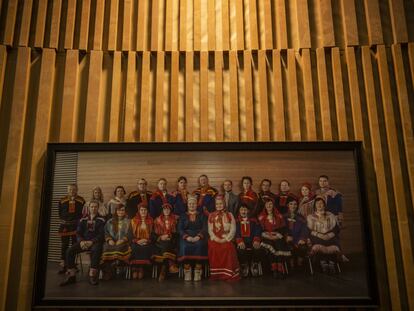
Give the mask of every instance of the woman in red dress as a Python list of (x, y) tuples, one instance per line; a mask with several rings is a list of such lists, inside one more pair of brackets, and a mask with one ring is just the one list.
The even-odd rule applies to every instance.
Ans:
[(216, 280), (237, 281), (240, 279), (239, 270), (239, 264), (235, 247), (232, 241), (234, 239), (236, 231), (236, 223), (233, 215), (225, 210), (225, 199), (221, 194), (215, 197), (215, 211), (210, 214), (208, 220), (208, 229), (210, 237), (208, 241), (208, 253), (210, 268), (210, 280)]

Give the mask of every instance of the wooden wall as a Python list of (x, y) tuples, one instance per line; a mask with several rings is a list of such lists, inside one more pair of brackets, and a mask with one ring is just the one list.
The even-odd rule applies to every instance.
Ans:
[(414, 172), (413, 109), (414, 89), (414, 2), (410, 0), (242, 0), (62, 0), (2, 0), (0, 6), (0, 241), (3, 254), (0, 258), (0, 310), (29, 309), (33, 284), (34, 259), (44, 154), (47, 141), (208, 141), (363, 140), (364, 158), (372, 224), (380, 288), (382, 309), (414, 309), (413, 214)]

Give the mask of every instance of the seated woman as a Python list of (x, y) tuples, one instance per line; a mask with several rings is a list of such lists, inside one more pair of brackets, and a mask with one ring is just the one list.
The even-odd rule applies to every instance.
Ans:
[(119, 204), (123, 204), (126, 208), (127, 201), (126, 203), (126, 192), (124, 187), (122, 186), (117, 186), (114, 191), (114, 197), (109, 200), (106, 204), (106, 207), (108, 214), (109, 219), (115, 215), (115, 211)]
[(307, 255), (308, 251), (309, 230), (308, 230), (305, 218), (300, 214), (298, 212), (298, 205), (297, 201), (293, 198), (288, 198), (287, 203), (288, 209), (288, 213), (285, 219), (288, 231), (287, 236), (287, 242), (290, 249), (292, 253), (291, 263), (291, 267), (297, 266), (298, 267), (302, 267), (303, 263), (303, 258)]
[(337, 219), (333, 213), (326, 211), (326, 203), (323, 197), (319, 196), (315, 198), (314, 207), (314, 213), (307, 217), (307, 226), (310, 232), (311, 249), (310, 254), (312, 257), (314, 262), (319, 262), (324, 273), (335, 273), (335, 262), (337, 262), (340, 257), (339, 238), (338, 236), (339, 232), (339, 227), (337, 221)]
[(258, 218), (262, 228), (262, 241), (261, 245), (268, 253), (271, 264), (271, 269), (275, 278), (283, 278), (286, 276), (287, 272), (284, 267), (284, 263), (291, 254), (286, 243), (287, 229), (283, 216), (274, 206), (273, 200), (267, 199), (265, 203), (265, 208), (259, 216)]
[(154, 261), (162, 264), (160, 273), (158, 279), (159, 281), (163, 281), (165, 279), (167, 272), (167, 267), (170, 273), (178, 273), (178, 268), (175, 262), (176, 258), (177, 234), (177, 222), (178, 217), (172, 213), (172, 206), (168, 203), (164, 203), (162, 207), (163, 207), (163, 214), (156, 218), (154, 222), (154, 230), (156, 235), (155, 250), (155, 254), (153, 257)]
[(174, 198), (174, 197), (167, 192), (167, 180), (164, 178), (160, 178), (157, 183), (158, 188), (152, 195), (149, 202), (149, 212), (150, 216), (154, 219), (162, 214), (162, 206), (166, 203), (173, 204)]
[(69, 274), (65, 281), (59, 284), (61, 286), (65, 286), (76, 282), (76, 269), (75, 260), (77, 254), (86, 251), (91, 251), (91, 261), (89, 275), (89, 280), (90, 284), (95, 285), (98, 283), (98, 274), (99, 262), (101, 257), (104, 234), (104, 230), (105, 220), (98, 216), (99, 201), (93, 200), (89, 202), (89, 209), (88, 216), (81, 219), (77, 228), (77, 238), (78, 242), (72, 245), (66, 252), (66, 264)]
[(104, 202), (104, 198), (102, 190), (100, 187), (96, 187), (92, 189), (92, 193), (91, 200), (87, 201), (84, 206), (82, 213), (83, 217), (87, 217), (89, 214), (89, 203), (93, 200), (97, 201), (99, 204), (98, 211), (98, 215), (106, 220), (107, 218), (108, 212), (106, 207), (103, 202)]
[(248, 206), (242, 205), (239, 210), (239, 215), (236, 221), (236, 241), (238, 257), (241, 267), (241, 273), (242, 277), (247, 277), (249, 274), (249, 267), (252, 276), (259, 276), (259, 264), (263, 255), (262, 249), (260, 247), (262, 230), (256, 218), (248, 218)]
[(178, 261), (184, 263), (184, 281), (192, 281), (192, 266), (194, 266), (194, 281), (200, 281), (202, 272), (202, 262), (208, 260), (207, 249), (207, 237), (206, 220), (204, 214), (197, 212), (197, 198), (189, 194), (187, 202), (188, 204), (188, 209), (187, 213), (180, 216), (178, 228), (179, 236), (179, 254)]
[(257, 193), (253, 191), (252, 187), (253, 183), (252, 178), (249, 176), (243, 176), (241, 182), (242, 191), (239, 195), (239, 198), (240, 204), (246, 205), (249, 211), (249, 217), (257, 217), (259, 208), (259, 199)]
[(147, 204), (141, 202), (138, 206), (138, 212), (135, 217), (131, 221), (131, 227), (129, 239), (131, 242), (131, 247), (132, 251), (130, 259), (130, 265), (132, 265), (132, 277), (134, 280), (138, 279), (142, 279), (144, 276), (144, 267), (150, 265), (151, 265), (151, 259), (153, 255), (153, 243), (154, 239), (153, 224), (153, 220), (148, 214)]
[(121, 204), (118, 204), (111, 219), (109, 219), (105, 225), (105, 243), (103, 247), (103, 252), (101, 260), (101, 264), (104, 272), (104, 279), (107, 280), (111, 279), (113, 275), (113, 268), (120, 263), (128, 264), (131, 251), (128, 238), (130, 229), (130, 220), (126, 216), (126, 212), (125, 205)]
[(223, 195), (217, 195), (215, 199), (215, 211), (209, 214), (208, 221), (208, 230), (209, 234), (208, 247), (208, 253), (210, 268), (210, 280), (217, 280), (236, 281), (240, 279), (239, 268), (239, 264), (235, 247), (232, 241), (234, 239), (236, 231), (236, 223), (233, 215), (225, 210), (225, 200)]

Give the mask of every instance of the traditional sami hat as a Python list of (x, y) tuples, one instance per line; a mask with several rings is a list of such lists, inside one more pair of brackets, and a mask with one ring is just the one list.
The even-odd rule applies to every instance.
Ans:
[(148, 209), (148, 207), (147, 203), (141, 202), (137, 205), (137, 207), (138, 209), (142, 207), (143, 207), (147, 209)]
[(308, 188), (310, 192), (312, 189), (312, 187), (310, 183), (308, 182), (304, 182), (303, 184), (302, 182), (301, 188), (304, 187), (304, 186)]
[(293, 201), (297, 203), (298, 203), (298, 201), (295, 197), (291, 196), (288, 196), (287, 200), (286, 201), (286, 205), (287, 205), (291, 202)]
[(273, 203), (274, 205), (275, 203), (275, 202), (274, 198), (270, 197), (272, 196), (264, 195), (262, 198), (265, 203), (269, 202), (269, 201)]
[(163, 209), (167, 208), (171, 210), (172, 210), (172, 208), (171, 204), (167, 203), (164, 203), (162, 206)]

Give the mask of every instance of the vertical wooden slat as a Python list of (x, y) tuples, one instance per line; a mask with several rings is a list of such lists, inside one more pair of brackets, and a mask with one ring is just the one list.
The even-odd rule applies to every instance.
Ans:
[(193, 46), (194, 51), (200, 51), (201, 49), (201, 0), (193, 0), (193, 29), (194, 39), (193, 43), (194, 47)]
[(194, 52), (190, 51), (185, 53), (185, 113), (185, 141), (193, 141), (193, 109), (194, 111), (193, 104), (193, 75), (194, 67), (193, 69), (194, 59)]
[(236, 24), (237, 42), (236, 47), (237, 45), (237, 50), (243, 50), (244, 48), (244, 24), (243, 20), (244, 18), (243, 5), (242, 0), (236, 0), (235, 5), (236, 3)]
[(65, 31), (65, 35), (64, 48), (67, 49), (73, 49), (74, 32), (75, 28), (76, 8), (76, 0), (67, 0), (66, 24)]
[(105, 1), (103, 0), (96, 0), (95, 21), (94, 27), (93, 42), (93, 49), (96, 50), (102, 50), (102, 46), (103, 32), (104, 19)]
[(178, 92), (179, 88), (179, 52), (173, 51), (171, 54), (171, 73), (170, 92), (171, 92), (170, 96), (171, 100), (170, 119), (170, 141), (178, 141), (178, 127), (179, 113), (178, 104), (179, 96)]
[(201, 141), (208, 141), (209, 133), (209, 112), (208, 89), (208, 52), (202, 51), (200, 54), (200, 127), (201, 133), (200, 135)]
[(257, 8), (257, 4), (256, 0), (249, 0), (249, 15), (250, 35), (250, 47), (253, 51), (254, 50), (259, 48), (258, 37), (258, 29)]
[(51, 25), (50, 29), (49, 46), (50, 48), (54, 48), (56, 49), (58, 47), (60, 30), (61, 15), (61, 11), (62, 1), (60, 0), (56, 0), (52, 2), (52, 10)]
[(225, 50), (229, 50), (230, 48), (230, 25), (229, 4), (229, 0), (222, 0), (222, 49)]
[(223, 53), (219, 51), (215, 51), (215, 125), (216, 141), (224, 141), (224, 121), (223, 114), (224, 116), (223, 99)]
[(320, 0), (318, 2), (321, 19), (320, 20), (321, 24), (322, 36), (323, 47), (330, 47), (335, 46), (335, 37), (333, 21), (332, 10), (332, 5), (331, 0)]
[(157, 51), (156, 83), (156, 87), (155, 110), (155, 140), (159, 142), (163, 141), (163, 137), (164, 127), (163, 129), (164, 121), (164, 77), (165, 57), (165, 53), (162, 51)]
[(217, 0), (208, 0), (207, 7), (208, 5), (208, 50), (211, 51), (215, 50), (216, 46), (216, 24), (215, 26), (216, 21), (215, 14), (215, 1)]
[(78, 89), (78, 78), (79, 56), (77, 50), (67, 50), (66, 53), (65, 67), (64, 82), (62, 102), (62, 110), (60, 126), (60, 135), (59, 142), (71, 142), (75, 141), (75, 137), (76, 129), (74, 128), (75, 122), (75, 108), (76, 96)]
[(121, 91), (121, 85), (122, 73), (121, 75), (122, 67), (122, 52), (115, 51), (113, 55), (112, 77), (111, 88), (111, 106), (110, 115), (109, 134), (109, 138), (111, 142), (118, 142), (121, 138), (121, 98), (122, 100)]
[(366, 94), (366, 99), (368, 115), (368, 120), (370, 132), (372, 152), (378, 192), (379, 211), (380, 211), (387, 267), (388, 281), (392, 305), (392, 309), (398, 310), (401, 309), (400, 292), (396, 264), (397, 266), (394, 250), (394, 242), (391, 223), (390, 210), (388, 202), (388, 196), (389, 190), (387, 184), (387, 177), (385, 173), (384, 162), (382, 151), (380, 131), (379, 132), (380, 124), (378, 118), (377, 105), (370, 51), (369, 47), (364, 46), (362, 49), (362, 61)]
[(158, 17), (159, 0), (152, 0), (151, 15), (151, 51), (157, 51), (158, 49)]
[(273, 45), (276, 46), (278, 50), (279, 49), (286, 49), (288, 48), (288, 44), (287, 35), (288, 34), (286, 14), (286, 7), (285, 0), (273, 0), (274, 12), (275, 12), (273, 22), (273, 24), (276, 29), (276, 38), (275, 36), (276, 43)]
[(409, 309), (414, 309), (414, 265), (409, 224), (407, 221), (407, 211), (408, 207), (405, 197), (405, 187), (402, 170), (398, 141), (396, 138), (398, 136), (395, 117), (394, 118), (393, 100), (388, 69), (386, 50), (385, 46), (381, 45), (377, 47), (378, 66), (381, 88), (383, 108), (384, 110), (385, 126), (388, 144), (388, 150), (391, 167), (392, 176), (392, 182), (394, 193), (394, 198), (396, 210), (399, 235), (400, 235), (401, 251), (408, 302)]
[(264, 0), (264, 11), (265, 39), (265, 44), (264, 48), (267, 49), (272, 49), (273, 47), (273, 37), (272, 16), (272, 12), (270, 0)]
[[(127, 142), (136, 141), (137, 139), (136, 130), (137, 132), (137, 119), (136, 115), (137, 111), (137, 105), (135, 96), (136, 88), (136, 53), (132, 51), (128, 51), (127, 66), (126, 88), (125, 95), (125, 113), (124, 136), (124, 140)], [(141, 92), (144, 93), (145, 89), (144, 83), (149, 83), (148, 78), (146, 79), (142, 79), (143, 83), (141, 87)], [(143, 62), (143, 72), (144, 70), (144, 60)], [(148, 73), (147, 78), (149, 75), (149, 69)], [(145, 51), (144, 53), (144, 59), (145, 57)]]
[(22, 252), (22, 260), (21, 264), (22, 268), (20, 280), (20, 294), (17, 309), (25, 309), (30, 308), (30, 296), (31, 292), (30, 288), (35, 262), (35, 252), (34, 239), (37, 231), (36, 226), (40, 208), (40, 200), (37, 198), (41, 197), (43, 174), (43, 163), (46, 147), (50, 137), (50, 130), (52, 114), (52, 109), (53, 85), (55, 66), (56, 52), (52, 49), (43, 49), (42, 54), (39, 81), (39, 89), (36, 95), (37, 109), (34, 116), (35, 123), (34, 132), (33, 150), (31, 162), (31, 171), (26, 173), (30, 180), (30, 189), (28, 196), (27, 214), (25, 231), (24, 236), (24, 246)]
[(406, 20), (404, 2), (403, 0), (388, 0), (389, 5), (391, 18), (393, 36), (394, 38), (394, 43), (404, 43), (408, 41), (407, 21)]
[(250, 50), (246, 50), (242, 53), (244, 53), (244, 87), (245, 93), (244, 93), (246, 121), (246, 137), (247, 141), (255, 141), (254, 114), (253, 92), (252, 69), (252, 53)]
[(297, 76), (296, 63), (295, 50), (289, 48), (288, 53), (288, 92), (289, 96), (288, 109), (288, 126), (290, 134), (289, 140), (301, 140), (300, 123), (299, 105), (298, 92)]
[(368, 31), (369, 45), (382, 44), (383, 42), (383, 34), (382, 30), (380, 10), (378, 0), (364, 0), (366, 18)]
[(273, 73), (274, 95), (274, 123), (273, 121), (274, 127), (273, 129), (274, 133), (274, 139), (277, 141), (286, 141), (285, 117), (284, 112), (285, 111), (284, 104), (283, 88), (282, 75), (281, 56), (279, 50), (272, 50), (273, 68)]
[(310, 54), (310, 49), (303, 49), (302, 52), (303, 79), (304, 96), (305, 104), (306, 133), (306, 137), (308, 141), (316, 141), (317, 139), (316, 127), (315, 108), (314, 96), (313, 89), (312, 68)]
[(230, 90), (230, 122), (231, 126), (230, 133), (230, 141), (239, 141), (239, 119), (238, 96), (238, 88), (237, 65), (237, 51), (229, 51), (229, 67), (230, 77), (231, 77), (229, 86)]
[(138, 10), (137, 31), (137, 50), (139, 51), (143, 51), (147, 49), (148, 30), (147, 27), (147, 17), (146, 13), (149, 5), (148, 0), (142, 0), (138, 1)]
[(340, 55), (339, 48), (336, 47), (331, 50), (332, 52), (332, 67), (334, 90), (335, 95), (336, 111), (338, 130), (339, 140), (348, 140), (347, 118), (346, 113), (343, 84), (343, 80)]
[[(117, 49), (117, 42), (118, 20), (119, 0), (110, 0), (110, 4), (109, 23), (109, 27), (107, 37), (108, 35), (108, 50), (113, 51)], [(141, 0), (140, 3), (142, 2)], [(138, 40), (137, 43), (138, 45)]]
[(322, 132), (323, 140), (332, 140), (332, 129), (330, 113), (330, 105), (327, 75), (325, 54), (325, 50), (322, 48), (316, 48), (317, 62), (317, 69), (318, 75), (319, 93), (320, 105), (322, 128)]
[(18, 3), (18, 0), (9, 0), (7, 5), (7, 9), (6, 20), (4, 31), (3, 44), (8, 45), (12, 45), (13, 43), (16, 19)]
[(85, 142), (93, 142), (97, 140), (98, 114), (99, 105), (100, 99), (100, 87), (102, 70), (103, 52), (101, 51), (90, 51), (90, 58), (88, 78), (88, 85), (86, 102), (85, 133)]
[[(7, 51), (6, 46), (2, 45), (0, 45), (0, 99), (3, 98), (3, 88), (5, 75), (5, 71), (7, 58)], [(2, 100), (0, 100), (0, 112), (1, 110), (2, 104)]]
[(131, 0), (124, 0), (123, 24), (122, 31), (122, 50), (125, 51), (129, 51), (131, 48), (131, 43), (132, 13), (132, 5)]
[(266, 70), (267, 72), (266, 57), (266, 50), (259, 50), (258, 55), (258, 63), (259, 79), (260, 91), (259, 91), (260, 109), (261, 141), (270, 141), (269, 118), (268, 96), (267, 94), (267, 75)]
[[(32, 10), (32, 0), (25, 0), (23, 6), (23, 10), (22, 17), (20, 23), (20, 27), (19, 40), (18, 42), (19, 46), (28, 46), (29, 42), (29, 37), (31, 20)], [(38, 10), (40, 10), (42, 1), (39, 1), (38, 8)], [(43, 26), (42, 37), (43, 38), (44, 36), (44, 28)], [(42, 39), (42, 43), (43, 45), (43, 41)]]
[(187, 17), (187, 1), (183, 0), (180, 0), (180, 11), (179, 15), (180, 21), (179, 43), (179, 50), (182, 51), (186, 51), (187, 41), (187, 21), (186, 23)]
[[(392, 52), (394, 63), (394, 67), (399, 107), (404, 145), (407, 164), (407, 169), (410, 182), (410, 191), (412, 197), (414, 194), (414, 141), (413, 124), (410, 112), (410, 103), (407, 88), (407, 80), (405, 75), (405, 71), (402, 53), (400, 44), (392, 45)], [(414, 44), (409, 42), (409, 50), (408, 48), (410, 65), (411, 69), (414, 69)], [(414, 70), (410, 71), (414, 74)]]
[(79, 40), (79, 49), (82, 50), (87, 50), (88, 46), (89, 23), (91, 0), (84, 0), (83, 2), (82, 0), (81, 15), (80, 29)]
[(309, 19), (308, 4), (307, 0), (296, 0), (296, 15), (298, 31), (298, 42), (299, 48), (311, 48), (310, 26)]
[(165, 15), (166, 13), (165, 24), (165, 51), (170, 51), (172, 50), (173, 42), (173, 18), (174, 20), (173, 11), (173, 1), (175, 0), (166, 0), (166, 10)]
[(0, 257), (0, 309), (6, 310), (8, 284), (13, 275), (10, 275), (10, 267), (13, 256), (12, 247), (16, 211), (19, 206), (17, 206), (20, 193), (19, 182), (21, 171), (24, 154), (22, 154), (24, 143), (24, 137), (26, 113), (28, 106), (28, 95), (30, 72), (30, 48), (24, 47), (19, 47), (17, 52), (16, 71), (13, 86), (11, 105), (11, 110), (9, 122), (9, 127), (6, 150), (4, 160), (4, 169), (2, 179), (0, 206), (8, 206), (8, 208), (0, 208), (0, 239), (4, 255)]
[(144, 51), (142, 55), (142, 61), (141, 86), (140, 119), (140, 141), (144, 142), (149, 141), (150, 137), (149, 135), (150, 125), (149, 121), (150, 115), (150, 111), (149, 107), (150, 101), (150, 78), (149, 80), (150, 72), (150, 59), (151, 55), (149, 51)]
[(341, 0), (341, 11), (345, 41), (346, 46), (353, 46), (359, 44), (358, 33), (358, 27), (356, 13), (355, 4), (355, 0)]
[(354, 139), (360, 141), (364, 140), (364, 129), (363, 125), (361, 105), (360, 90), (358, 80), (358, 73), (355, 55), (355, 51), (353, 47), (347, 47), (345, 51), (346, 55), (347, 68), (348, 74), (349, 87), (350, 97), (350, 102), (352, 110), (352, 115), (354, 134)]

